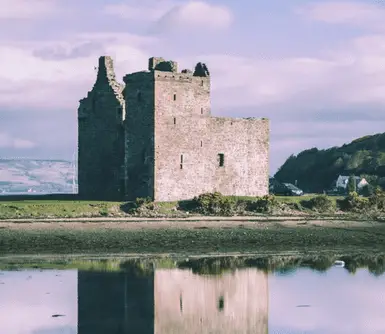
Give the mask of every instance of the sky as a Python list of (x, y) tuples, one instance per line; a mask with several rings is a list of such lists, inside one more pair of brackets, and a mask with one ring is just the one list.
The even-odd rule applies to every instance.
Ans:
[(96, 77), (95, 69), (99, 56), (110, 55), (114, 59), (117, 77), (121, 82), (124, 74), (147, 69), (148, 57), (158, 56), (177, 61), (180, 68), (193, 68), (198, 61), (206, 63), (211, 74), (212, 88), (212, 115), (217, 116), (269, 118), (271, 131), (270, 172), (274, 173), (290, 155), (312, 147), (325, 148), (341, 145), (359, 137), (384, 131), (385, 109), (385, 1), (365, 0), (360, 1), (274, 0), (217, 0), (197, 1), (175, 0), (0, 0), (0, 158), (72, 159), (77, 149), (77, 110), (79, 102), (92, 87)]

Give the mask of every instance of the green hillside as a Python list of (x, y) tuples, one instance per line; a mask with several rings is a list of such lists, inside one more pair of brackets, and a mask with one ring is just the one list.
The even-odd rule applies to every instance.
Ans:
[(324, 150), (320, 150), (314, 148), (303, 151), (297, 155), (291, 155), (281, 167), (274, 176), (279, 182), (287, 182), (294, 183), (296, 179), (298, 186), (307, 192), (321, 192), (324, 190), (330, 189), (339, 175), (352, 175), (365, 177), (368, 182), (374, 186), (378, 185), (385, 189), (385, 133), (362, 137), (340, 147), (334, 147)]

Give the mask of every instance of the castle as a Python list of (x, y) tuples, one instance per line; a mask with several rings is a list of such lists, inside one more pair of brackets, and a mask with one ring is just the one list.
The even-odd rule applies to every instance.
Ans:
[(148, 70), (128, 74), (123, 78), (125, 85), (116, 82), (112, 58), (104, 56), (99, 58), (99, 63), (96, 82), (86, 98), (80, 100), (78, 111), (78, 174), (79, 196), (87, 199), (133, 200), (139, 197), (150, 197), (156, 201), (171, 201), (189, 199), (202, 193), (218, 191), (225, 195), (250, 196), (262, 196), (268, 194), (269, 141), (269, 123), (268, 119), (211, 117), (210, 90), (210, 74), (205, 64), (198, 63), (194, 71), (186, 70), (178, 71), (176, 62), (154, 57), (149, 59)]

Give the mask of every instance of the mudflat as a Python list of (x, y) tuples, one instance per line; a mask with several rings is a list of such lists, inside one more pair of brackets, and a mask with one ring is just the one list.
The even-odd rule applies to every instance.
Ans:
[(263, 217), (193, 217), (184, 219), (128, 218), (93, 218), (0, 220), (0, 254), (65, 253), (207, 253), (240, 252), (286, 251), (349, 250), (385, 250), (385, 223), (376, 221), (361, 221), (338, 219), (306, 219), (306, 217)]

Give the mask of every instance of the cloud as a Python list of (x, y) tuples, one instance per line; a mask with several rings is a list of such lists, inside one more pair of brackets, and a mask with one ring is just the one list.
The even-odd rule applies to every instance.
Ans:
[(338, 1), (330, 1), (328, 2), (319, 2), (307, 5), (297, 8), (296, 12), (307, 19), (334, 24), (347, 24), (371, 27), (372, 28), (385, 28), (384, 20), (385, 14), (385, 8), (378, 4), (372, 2), (364, 3), (360, 2)]
[(34, 19), (44, 17), (50, 15), (58, 10), (58, 2), (55, 0), (0, 0), (0, 19)]
[(177, 5), (164, 14), (151, 29), (152, 32), (173, 32), (179, 29), (210, 30), (222, 30), (229, 27), (233, 21), (233, 16), (230, 10), (226, 7), (217, 5), (213, 5), (200, 1), (190, 1), (182, 5)]
[(6, 133), (0, 133), (0, 147), (3, 148), (13, 148), (17, 149), (24, 148), (32, 148), (36, 146), (36, 144), (31, 141), (19, 138), (15, 138)]
[(124, 3), (111, 4), (107, 5), (102, 9), (105, 14), (113, 15), (125, 19), (133, 20), (138, 21), (153, 21), (159, 19), (166, 13), (176, 5), (175, 1), (159, 0), (155, 2), (152, 0), (138, 0), (134, 1), (130, 1), (130, 4)]
[[(96, 77), (95, 66), (97, 66), (98, 57), (102, 55), (113, 55), (117, 72), (117, 78), (121, 81), (124, 74), (146, 68), (149, 55), (143, 48), (140, 37), (121, 34), (102, 34), (93, 36), (90, 34), (60, 41), (30, 42), (21, 45), (0, 46), (0, 105), (4, 108), (53, 109), (69, 108), (76, 112), (79, 100), (84, 97), (91, 88)], [(23, 92), (23, 99), (19, 98), (20, 92)]]

